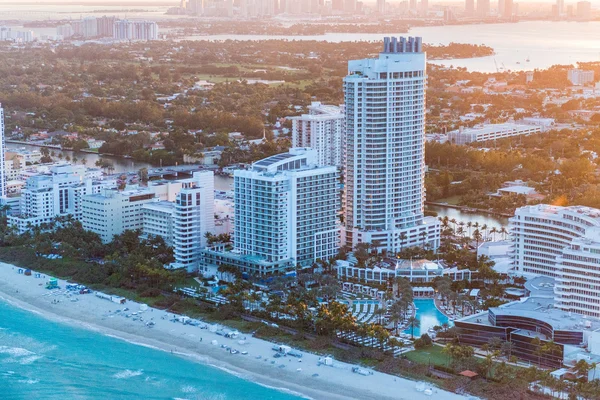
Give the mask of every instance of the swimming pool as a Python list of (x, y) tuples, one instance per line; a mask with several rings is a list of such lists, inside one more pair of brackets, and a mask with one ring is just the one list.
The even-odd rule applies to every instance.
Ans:
[(220, 286), (213, 286), (211, 289), (213, 293), (214, 294), (216, 295), (222, 289), (228, 288), (227, 287), (226, 285), (222, 285)]
[[(420, 320), (420, 327), (414, 329), (414, 337), (416, 338), (420, 337), (422, 333), (427, 333), (427, 330), (437, 325), (441, 325), (445, 323), (452, 325), (452, 321), (451, 321), (435, 307), (434, 300), (432, 299), (415, 299), (414, 302), (417, 309), (416, 312), (416, 318)], [(412, 329), (408, 328), (404, 333), (410, 334)]]

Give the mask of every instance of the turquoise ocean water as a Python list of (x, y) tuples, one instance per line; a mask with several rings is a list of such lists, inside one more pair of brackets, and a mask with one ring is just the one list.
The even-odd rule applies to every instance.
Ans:
[(30, 312), (22, 310), (0, 301), (0, 400), (22, 399), (183, 399), (228, 400), (232, 399), (295, 400), (300, 398), (244, 380), (213, 367), (193, 362), (165, 352), (133, 344), (90, 331), (50, 321)]

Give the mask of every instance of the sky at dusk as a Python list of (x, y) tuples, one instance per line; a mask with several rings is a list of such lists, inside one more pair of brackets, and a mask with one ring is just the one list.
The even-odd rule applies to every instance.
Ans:
[[(89, 5), (153, 5), (178, 5), (181, 0), (95, 0), (27, 0), (23, 1), (13, 0), (0, 0), (0, 5), (18, 4), (19, 5), (29, 4), (33, 5), (38, 4), (67, 4), (78, 5), (82, 4)], [(521, 3), (535, 4), (538, 3), (546, 4), (557, 2), (554, 0), (518, 0), (514, 2)], [(430, 0), (429, 5), (438, 3), (453, 4), (459, 5), (464, 4), (464, 1), (448, 0)], [(565, 4), (576, 4), (578, 0), (565, 0)], [(596, 6), (600, 5), (600, 0), (590, 0), (591, 3)], [(393, 4), (402, 2), (400, 0), (388, 0), (389, 3)], [(363, 0), (365, 4), (375, 3), (375, 1)], [(494, 4), (497, 0), (491, 0), (490, 3)]]

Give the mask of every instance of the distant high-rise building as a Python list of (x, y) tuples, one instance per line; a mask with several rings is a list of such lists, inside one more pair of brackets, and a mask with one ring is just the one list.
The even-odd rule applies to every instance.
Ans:
[(504, 16), (505, 8), (505, 0), (498, 0), (497, 12), (498, 16)]
[(574, 85), (585, 85), (589, 83), (594, 83), (594, 72), (595, 71), (591, 70), (572, 69), (568, 71), (568, 80)]
[(465, 14), (469, 16), (473, 16), (475, 13), (475, 0), (466, 0), (465, 7)]
[(564, 0), (556, 0), (556, 11), (557, 15), (555, 16), (559, 17), (563, 15), (564, 13)]
[(345, 0), (344, 3), (344, 11), (348, 12), (349, 13), (354, 13), (356, 9), (356, 0)]
[(424, 187), (425, 171), (424, 157), (425, 127), (426, 56), (422, 49), (421, 38), (385, 38), (383, 50), (378, 58), (350, 61), (348, 66), (349, 74), (344, 79), (344, 88), (346, 111), (346, 125), (344, 165), (345, 245), (354, 247), (358, 243), (379, 243), (379, 247), (393, 253), (408, 246), (428, 246), (434, 249), (439, 246), (440, 226), (436, 218), (424, 216), (425, 191)]
[(104, 16), (97, 19), (97, 32), (98, 36), (105, 37), (112, 37), (114, 33), (114, 24), (116, 21), (116, 17), (110, 17)]
[(345, 117), (342, 107), (324, 105), (318, 102), (313, 102), (309, 109), (309, 114), (291, 118), (292, 122), (292, 147), (309, 147), (317, 151), (317, 163), (322, 166), (331, 165), (341, 167), (342, 163), (342, 143)]
[(576, 14), (577, 18), (580, 19), (585, 20), (590, 19), (592, 18), (591, 9), (591, 3), (588, 1), (581, 1), (577, 3)]
[(566, 14), (568, 18), (570, 18), (574, 17), (574, 6), (572, 5), (568, 5), (566, 8)]
[(514, 14), (513, 4), (513, 0), (505, 0), (504, 9), (502, 15), (505, 18), (512, 18), (512, 17)]
[(422, 16), (426, 17), (428, 13), (428, 0), (421, 0), (421, 12)]
[(2, 198), (6, 197), (7, 193), (6, 182), (5, 159), (5, 154), (6, 150), (5, 143), (5, 130), (4, 115), (4, 111), (0, 103), (0, 197)]
[[(344, 9), (344, 0), (332, 0), (332, 10), (337, 11), (343, 11)], [(290, 0), (289, 0), (290, 2), (292, 1)]]
[(490, 0), (477, 0), (477, 15), (482, 18), (488, 17), (490, 13)]
[(85, 38), (89, 38), (98, 36), (98, 27), (97, 18), (93, 17), (87, 17), (82, 20), (82, 34)]
[(73, 28), (71, 24), (63, 24), (65, 25), (61, 25), (57, 26), (57, 35), (62, 37), (63, 38), (68, 38), (72, 37), (75, 33)]
[(451, 7), (445, 7), (444, 10), (444, 21), (447, 22), (453, 21), (456, 19), (452, 9)]
[(377, 0), (377, 11), (382, 14), (385, 13), (386, 1), (387, 0)]
[(119, 20), (114, 23), (114, 39), (119, 40), (128, 40), (137, 41), (156, 40), (158, 37), (158, 26), (156, 22), (148, 21), (139, 21)]
[(409, 4), (410, 10), (410, 11), (415, 12), (416, 12), (418, 7), (417, 6), (417, 0), (410, 0)]
[(204, 1), (202, 0), (188, 0), (187, 3), (186, 9), (188, 13), (193, 14), (201, 15), (204, 11)]

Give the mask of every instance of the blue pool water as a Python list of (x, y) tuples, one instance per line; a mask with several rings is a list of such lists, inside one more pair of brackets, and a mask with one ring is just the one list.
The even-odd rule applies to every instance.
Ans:
[(223, 286), (214, 286), (212, 287), (212, 291), (214, 294), (218, 294), (218, 292), (222, 289), (224, 289), (228, 287), (225, 285), (221, 285)]
[[(420, 337), (422, 333), (427, 333), (427, 330), (437, 325), (441, 325), (444, 323), (452, 324), (450, 320), (436, 308), (433, 299), (415, 299), (414, 302), (417, 309), (416, 312), (416, 318), (420, 320), (420, 327), (414, 329), (414, 337)], [(403, 332), (409, 334), (410, 334), (412, 329), (408, 329)]]
[(215, 368), (178, 357), (168, 353), (129, 343), (93, 332), (49, 321), (35, 314), (14, 307), (0, 301), (0, 397), (4, 400), (39, 399), (109, 399), (113, 400), (138, 399), (185, 399), (228, 400), (233, 399), (296, 400), (300, 398), (244, 380)]

